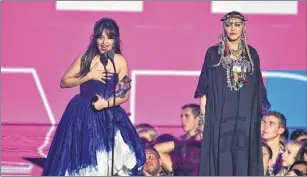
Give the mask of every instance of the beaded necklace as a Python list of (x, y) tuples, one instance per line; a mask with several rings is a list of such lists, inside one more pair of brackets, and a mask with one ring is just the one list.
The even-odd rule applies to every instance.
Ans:
[(251, 72), (251, 65), (250, 61), (248, 61), (246, 53), (245, 47), (243, 44), (243, 40), (239, 45), (239, 49), (236, 51), (232, 50), (231, 51), (226, 43), (227, 42), (222, 41), (219, 45), (219, 54), (221, 55), (221, 59), (220, 62), (222, 65), (226, 70), (227, 83), (228, 87), (232, 90), (238, 91), (239, 89), (243, 87), (244, 83), (248, 82), (247, 76), (246, 72)]

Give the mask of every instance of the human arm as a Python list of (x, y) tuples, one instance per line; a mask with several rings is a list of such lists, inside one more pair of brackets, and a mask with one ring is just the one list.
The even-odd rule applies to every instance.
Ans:
[(65, 73), (61, 80), (60, 85), (61, 88), (69, 88), (74, 87), (80, 85), (85, 82), (89, 80), (98, 80), (102, 82), (104, 82), (105, 79), (110, 79), (110, 77), (108, 74), (107, 76), (100, 71), (96, 69), (96, 64), (97, 66), (98, 62), (96, 62), (87, 74), (83, 76), (78, 76), (79, 72), (80, 74), (81, 59), (83, 55), (82, 53), (77, 59), (76, 59)]
[(169, 153), (173, 151), (175, 148), (175, 143), (174, 141), (171, 141), (167, 142), (161, 143), (154, 145), (154, 147), (159, 153), (162, 163), (163, 168), (168, 172), (173, 172), (173, 168), (172, 167), (173, 165), (171, 157)]
[(196, 91), (195, 90), (194, 98), (200, 98), (200, 118), (199, 122), (198, 131), (200, 131), (200, 136), (202, 136), (202, 132), (204, 127), (205, 119), (205, 114), (207, 102), (207, 95), (209, 88), (209, 81), (210, 63), (209, 63), (211, 55), (211, 49), (209, 48), (206, 53), (204, 61), (202, 66), (201, 73), (199, 77), (199, 79)]
[(181, 153), (183, 148), (189, 140), (185, 141), (176, 139), (175, 140), (167, 142), (157, 144), (153, 147), (159, 152), (163, 167), (168, 173), (172, 173), (177, 170), (180, 165), (180, 164), (182, 161), (182, 155)]
[[(98, 99), (97, 101), (93, 103), (94, 107), (98, 110), (101, 110), (108, 107), (111, 107), (120, 105), (128, 101), (129, 97), (129, 90), (128, 90), (123, 97), (115, 97), (115, 106), (114, 103), (114, 97), (112, 97), (108, 99), (107, 100), (102, 98), (101, 96), (97, 95)], [(115, 64), (118, 68), (118, 77), (119, 81), (127, 75), (128, 75), (128, 64), (126, 58), (121, 55), (117, 54), (116, 56), (115, 54), (114, 61)]]
[(167, 142), (159, 143), (154, 145), (154, 147), (160, 154), (160, 152), (163, 153), (169, 153), (173, 151), (175, 147), (175, 142), (173, 141), (169, 141)]
[(79, 56), (78, 56), (69, 68), (65, 73), (61, 80), (60, 85), (61, 88), (69, 88), (74, 87), (80, 85), (85, 82), (89, 80), (89, 76), (87, 75), (86, 75), (82, 77), (77, 77), (77, 75), (80, 71), (81, 59), (82, 55), (81, 55)]
[(200, 118), (198, 124), (198, 128), (200, 139), (202, 139), (203, 133), (202, 133), (204, 129), (205, 120), (206, 110), (207, 99), (206, 95), (205, 95), (201, 97), (200, 102), (200, 116), (199, 116)]

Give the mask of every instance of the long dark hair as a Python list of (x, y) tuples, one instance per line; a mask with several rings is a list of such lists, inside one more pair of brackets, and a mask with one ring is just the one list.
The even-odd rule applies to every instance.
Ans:
[(90, 71), (91, 63), (94, 57), (101, 54), (97, 46), (97, 39), (103, 34), (104, 30), (110, 39), (114, 39), (114, 44), (113, 49), (116, 54), (121, 54), (120, 41), (120, 35), (119, 28), (115, 20), (108, 18), (104, 17), (106, 18), (102, 18), (95, 23), (93, 31), (93, 35), (91, 37), (91, 42), (88, 47), (85, 53), (81, 58), (80, 74), (79, 72), (78, 76), (80, 77), (84, 76)]

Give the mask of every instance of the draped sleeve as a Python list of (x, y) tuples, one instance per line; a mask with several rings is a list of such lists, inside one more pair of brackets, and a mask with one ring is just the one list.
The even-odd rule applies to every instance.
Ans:
[(260, 67), (260, 61), (259, 56), (256, 50), (255, 49), (251, 50), (253, 51), (252, 59), (254, 60), (255, 64), (255, 71), (257, 76), (259, 87), (259, 98), (262, 109), (262, 113), (265, 114), (270, 108), (271, 110), (271, 105), (269, 101), (267, 96), (267, 92), (263, 81), (262, 73)]
[(211, 55), (211, 48), (209, 48), (206, 53), (205, 56), (201, 71), (198, 82), (196, 90), (194, 96), (194, 98), (200, 98), (204, 96), (205, 95), (207, 95), (209, 86), (209, 73), (210, 63), (209, 63)]

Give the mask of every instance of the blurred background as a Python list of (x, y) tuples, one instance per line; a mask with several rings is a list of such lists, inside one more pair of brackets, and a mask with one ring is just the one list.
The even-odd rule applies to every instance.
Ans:
[(289, 1), (272, 2), (256, 1), (252, 2), (238, 1), (194, 1), (103, 1), (99, 2), (77, 1), (48, 2), (30, 1), (2, 1), (1, 6), (1, 141), (2, 150), (1, 169), (2, 175), (40, 175), (41, 169), (38, 162), (32, 164), (28, 158), (43, 158), (47, 154), (53, 134), (67, 104), (73, 96), (79, 92), (79, 88), (65, 89), (60, 89), (60, 81), (64, 73), (76, 57), (87, 48), (93, 29), (94, 23), (102, 17), (110, 17), (116, 20), (120, 28), (123, 54), (127, 59), (129, 64), (130, 74), (134, 83), (131, 92), (130, 100), (122, 106), (130, 115), (131, 121), (136, 125), (143, 123), (148, 123), (154, 126), (159, 134), (166, 133), (178, 136), (184, 133), (181, 126), (180, 115), (182, 106), (189, 103), (199, 103), (193, 97), (199, 74), (207, 48), (217, 43), (217, 38), (222, 32), (222, 24), (219, 19), (226, 13), (232, 10), (240, 11), (248, 18), (247, 33), (249, 44), (256, 48), (260, 56), (261, 66), (272, 108), (281, 112), (286, 116), (289, 132), (299, 128), (307, 130), (307, 112), (306, 108), (307, 86), (306, 40), (307, 2)]

